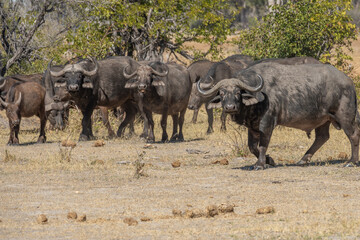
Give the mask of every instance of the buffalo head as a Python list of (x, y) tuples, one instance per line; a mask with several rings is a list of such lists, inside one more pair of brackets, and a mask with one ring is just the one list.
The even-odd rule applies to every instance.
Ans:
[[(264, 85), (264, 80), (259, 74), (255, 74), (256, 78), (260, 81), (257, 86), (253, 87), (248, 84), (243, 79), (234, 78), (226, 79), (220, 81), (214, 86), (208, 90), (202, 90), (200, 80), (197, 84), (197, 90), (200, 94), (202, 96), (206, 98), (213, 98), (207, 108), (218, 108), (222, 107), (225, 112), (230, 114), (239, 112), (243, 105), (248, 106), (255, 104), (264, 100), (264, 95), (260, 92)], [(255, 79), (253, 79), (249, 82), (258, 81)]]
[(128, 67), (124, 67), (123, 73), (124, 77), (128, 79), (127, 84), (126, 82), (125, 88), (137, 88), (139, 92), (144, 93), (149, 86), (159, 87), (160, 86), (165, 86), (165, 83), (160, 79), (157, 77), (163, 77), (167, 76), (168, 72), (168, 69), (166, 65), (162, 63), (155, 63), (161, 65), (161, 66), (166, 69), (162, 71), (155, 70), (151, 65), (145, 65), (141, 64), (137, 69), (137, 70), (129, 74), (126, 72)]
[(90, 60), (95, 66), (92, 70), (87, 70), (86, 64), (82, 64), (85, 62), (81, 62), (74, 64), (67, 64), (64, 68), (59, 71), (55, 72), (50, 70), (52, 59), (49, 64), (48, 68), (52, 77), (58, 78), (55, 83), (53, 87), (67, 87), (68, 92), (76, 92), (80, 90), (80, 87), (85, 88), (93, 88), (93, 84), (89, 78), (97, 74), (99, 67), (97, 62), (94, 58), (89, 58)]
[(2, 106), (6, 109), (6, 114), (8, 118), (10, 123), (10, 127), (15, 127), (19, 125), (20, 123), (20, 112), (21, 96), (21, 92), (20, 92), (17, 99), (13, 102), (8, 102), (4, 101), (0, 96), (0, 102)]
[(54, 102), (45, 106), (45, 110), (47, 114), (47, 117), (50, 123), (53, 127), (55, 129), (64, 130), (65, 128), (69, 113), (69, 108), (70, 102), (68, 101), (66, 102)]

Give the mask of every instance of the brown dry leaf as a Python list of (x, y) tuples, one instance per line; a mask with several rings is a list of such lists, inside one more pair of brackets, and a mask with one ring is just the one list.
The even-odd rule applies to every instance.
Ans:
[(263, 207), (256, 210), (256, 213), (259, 214), (266, 214), (275, 213), (275, 208), (271, 206), (266, 206), (268, 207)]
[(152, 219), (148, 217), (142, 217), (139, 219), (143, 222), (153, 221), (152, 220)]

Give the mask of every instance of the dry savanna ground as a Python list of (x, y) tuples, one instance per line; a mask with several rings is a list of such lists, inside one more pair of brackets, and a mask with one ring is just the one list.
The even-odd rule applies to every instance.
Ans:
[[(136, 123), (136, 135), (120, 139), (106, 139), (106, 129), (95, 117), (94, 130), (97, 140), (85, 142), (78, 142), (81, 115), (74, 109), (71, 113), (70, 126), (64, 131), (58, 132), (47, 130), (47, 144), (35, 144), (38, 134), (39, 122), (37, 118), (24, 119), (21, 126), (20, 146), (6, 146), (9, 132), (4, 111), (0, 115), (0, 239), (312, 239), (316, 238), (345, 239), (360, 239), (360, 168), (344, 168), (343, 164), (350, 154), (350, 145), (343, 132), (331, 128), (331, 138), (314, 156), (309, 166), (301, 167), (294, 165), (313, 142), (314, 133), (309, 140), (304, 132), (287, 128), (276, 128), (268, 151), (278, 166), (262, 171), (251, 171), (249, 167), (257, 161), (248, 151), (246, 145), (247, 134), (245, 129), (237, 126), (228, 119), (227, 132), (220, 132), (219, 112), (214, 125), (215, 133), (206, 136), (207, 123), (205, 111), (201, 109), (197, 124), (190, 123), (192, 112), (187, 112), (184, 130), (185, 141), (180, 143), (160, 143), (148, 144), (137, 136), (141, 131), (141, 122)], [(156, 139), (161, 139), (159, 116), (156, 116)], [(112, 117), (112, 125), (116, 128), (120, 122)], [(172, 123), (169, 118), (169, 131)]]

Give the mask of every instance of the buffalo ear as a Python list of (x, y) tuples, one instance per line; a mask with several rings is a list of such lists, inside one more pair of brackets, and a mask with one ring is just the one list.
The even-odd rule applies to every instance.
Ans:
[(137, 88), (138, 86), (138, 82), (135, 82), (127, 81), (124, 87), (127, 88)]
[(156, 86), (154, 87), (159, 86), (165, 86), (165, 83), (161, 80), (155, 80), (153, 81), (152, 82), (152, 86)]
[(211, 109), (222, 108), (222, 105), (220, 96), (217, 96), (215, 97), (211, 100), (209, 102), (207, 106), (207, 109)]
[(242, 93), (242, 102), (247, 106), (253, 105), (258, 103), (264, 100), (265, 98), (263, 94), (264, 93), (258, 92), (256, 93)]
[(207, 109), (215, 109), (222, 108), (222, 106), (221, 102), (217, 102), (219, 103), (209, 103), (207, 107)]

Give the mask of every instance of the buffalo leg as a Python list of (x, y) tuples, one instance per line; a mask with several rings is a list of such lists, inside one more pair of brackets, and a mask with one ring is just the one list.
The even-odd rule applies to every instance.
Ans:
[(164, 142), (168, 140), (168, 135), (166, 130), (167, 124), (168, 112), (167, 107), (165, 107), (162, 114), (161, 120), (160, 124), (161, 122), (162, 132), (163, 130), (162, 136), (162, 140), (160, 141)]
[(172, 135), (170, 139), (170, 141), (176, 141), (179, 136), (178, 133), (178, 125), (179, 119), (178, 112), (177, 114), (173, 114), (172, 116), (173, 122), (173, 130)]
[(302, 158), (297, 164), (299, 165), (303, 165), (308, 163), (317, 150), (329, 139), (329, 130), (330, 122), (326, 122), (326, 123), (315, 129), (315, 139), (312, 145)]
[(39, 115), (40, 121), (40, 133), (37, 143), (45, 143), (46, 141), (45, 128), (47, 119), (45, 113), (45, 111), (40, 111)]
[(102, 121), (105, 127), (107, 128), (108, 132), (108, 137), (110, 138), (114, 138), (116, 136), (111, 126), (109, 119), (108, 108), (106, 107), (99, 107), (99, 108), (101, 112)]
[(199, 109), (194, 109), (192, 121), (192, 123), (196, 123), (197, 121), (197, 120)]
[(345, 165), (345, 167), (350, 167), (357, 164), (359, 159), (359, 142), (360, 134), (357, 121), (359, 121), (358, 116), (357, 116), (356, 120), (351, 125), (350, 123), (348, 127), (346, 124), (342, 124), (344, 131), (348, 138), (351, 144), (351, 151), (352, 153), (351, 158)]
[[(260, 132), (249, 129), (248, 132), (248, 146), (250, 150), (250, 152), (256, 156), (258, 159), (259, 157), (259, 150), (258, 148), (260, 140)], [(272, 166), (275, 166), (275, 163), (273, 159), (268, 155), (266, 155), (266, 164), (268, 164)]]
[(226, 119), (227, 115), (224, 110), (223, 112), (222, 110), (221, 119), (221, 126), (220, 131), (222, 132), (226, 132)]
[(86, 110), (82, 110), (83, 117), (82, 122), (82, 131), (79, 138), (79, 141), (85, 141), (90, 140), (94, 138), (92, 131), (92, 125), (91, 116), (95, 107), (93, 103), (89, 103), (85, 109)]
[(205, 107), (207, 113), (208, 119), (208, 125), (207, 134), (210, 134), (214, 132), (213, 127), (213, 109), (208, 109), (208, 102), (207, 104), (206, 102)]
[(179, 133), (178, 140), (180, 141), (184, 141), (183, 130), (183, 126), (185, 119), (186, 108), (180, 112), (179, 121)]
[(134, 122), (136, 113), (137, 112), (135, 104), (130, 101), (128, 101), (121, 107), (124, 109), (125, 113), (125, 117), (124, 119), (119, 126), (117, 133), (118, 138), (119, 137), (122, 137), (124, 133), (125, 127), (130, 123)]
[(154, 130), (154, 123), (152, 115), (152, 112), (147, 110), (143, 111), (146, 113), (146, 117), (148, 122), (148, 134), (147, 141), (149, 142), (153, 142), (155, 141)]

